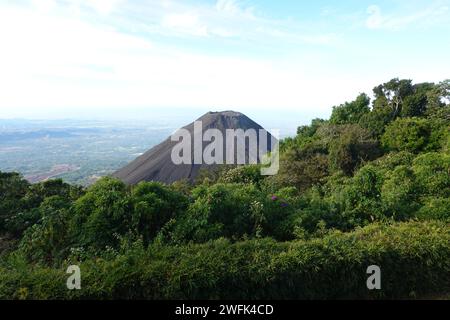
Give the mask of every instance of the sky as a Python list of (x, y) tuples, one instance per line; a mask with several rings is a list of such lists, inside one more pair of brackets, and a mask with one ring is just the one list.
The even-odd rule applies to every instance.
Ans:
[(411, 79), (415, 82), (439, 82), (450, 77), (450, 0), (350, 0), (346, 1), (254, 0), (0, 0), (0, 118), (53, 118), (150, 117), (155, 113), (197, 110), (234, 110), (246, 113), (290, 118), (294, 115), (307, 119), (329, 116), (333, 106), (353, 99), (361, 92), (371, 93), (372, 87), (396, 77)]

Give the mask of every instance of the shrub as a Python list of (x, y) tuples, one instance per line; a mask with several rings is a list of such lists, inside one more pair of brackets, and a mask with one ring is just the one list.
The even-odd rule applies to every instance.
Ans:
[(20, 250), (32, 261), (40, 261), (48, 263), (53, 263), (62, 260), (67, 253), (68, 241), (67, 227), (70, 216), (68, 209), (70, 205), (62, 196), (55, 196), (46, 198), (38, 209), (40, 218), (39, 222), (30, 227), (24, 234), (19, 245)]
[(168, 187), (160, 183), (152, 182), (142, 182), (133, 188), (131, 196), (131, 201), (133, 205), (132, 228), (137, 234), (143, 237), (144, 243), (148, 244), (156, 235), (159, 230), (168, 222), (173, 218), (180, 214), (187, 209), (188, 200), (182, 193), (172, 190)]
[(15, 173), (4, 173), (0, 171), (0, 232), (15, 232), (14, 227), (12, 231), (7, 225), (10, 219), (16, 214), (24, 209), (24, 205), (22, 199), (28, 191), (29, 183), (23, 179), (19, 174)]
[[(410, 222), (391, 225), (376, 224), (345, 234), (335, 231), (322, 238), (281, 243), (268, 239), (261, 239), (234, 243), (221, 239), (200, 245), (168, 246), (153, 245), (147, 249), (138, 245), (123, 252), (110, 259), (91, 259), (83, 262), (69, 261), (67, 263), (80, 265), (82, 276), (82, 290), (70, 291), (64, 288), (66, 279), (65, 266), (55, 269), (38, 266), (26, 268), (18, 257), (11, 257), (0, 264), (0, 298), (57, 299), (337, 299), (413, 298), (448, 292), (450, 288), (450, 227), (444, 222)], [(369, 291), (366, 286), (366, 268), (374, 264), (380, 266), (382, 274), (382, 290)]]
[(414, 174), (410, 168), (406, 166), (398, 166), (389, 174), (382, 187), (381, 194), (381, 198), (383, 205), (383, 209), (386, 215), (393, 217), (397, 220), (403, 220), (412, 217), (419, 207), (418, 200), (418, 188)]
[(360, 94), (355, 101), (350, 102), (346, 102), (345, 104), (338, 106), (333, 107), (333, 111), (330, 119), (330, 123), (335, 124), (341, 124), (358, 123), (362, 116), (370, 112), (369, 103), (370, 105), (370, 98), (365, 94)]
[(388, 125), (382, 138), (382, 142), (385, 148), (396, 151), (407, 151), (415, 153), (419, 152), (425, 148), (428, 142), (431, 132), (430, 124), (427, 120), (416, 118), (406, 118), (404, 119), (398, 119), (389, 125)]
[(87, 246), (101, 250), (108, 246), (116, 246), (118, 243), (117, 235), (122, 235), (128, 232), (131, 228), (132, 208), (130, 197), (124, 184), (120, 181), (112, 178), (107, 177), (100, 180), (88, 189), (85, 195), (80, 198), (74, 203), (73, 210), (73, 217), (70, 222), (70, 231), (71, 237), (78, 245)]
[(425, 199), (423, 205), (418, 212), (417, 216), (422, 219), (434, 219), (446, 221), (450, 221), (450, 198), (440, 198), (430, 197)]
[(442, 153), (428, 153), (418, 156), (413, 162), (413, 171), (417, 178), (418, 185), (422, 194), (437, 197), (441, 196), (444, 197), (450, 197), (450, 155)]
[(338, 131), (340, 135), (332, 140), (329, 149), (329, 159), (331, 167), (336, 170), (341, 170), (349, 175), (353, 173), (356, 168), (364, 161), (368, 161), (373, 160), (380, 156), (381, 153), (379, 149), (379, 145), (377, 140), (373, 139), (369, 132), (358, 125), (347, 125), (341, 127)]
[[(172, 236), (173, 240), (179, 242), (183, 242), (192, 240), (196, 242), (203, 242), (221, 237), (225, 237), (238, 239), (246, 235), (254, 235), (258, 227), (264, 219), (263, 214), (264, 206), (267, 201), (264, 195), (255, 185), (235, 184), (223, 184), (219, 183), (211, 186), (201, 185), (192, 191), (194, 200), (185, 214), (177, 219)], [(261, 210), (256, 207), (263, 206)]]
[(246, 165), (244, 166), (239, 166), (223, 172), (219, 178), (219, 183), (253, 183), (258, 185), (265, 177), (260, 174), (261, 167), (258, 165)]

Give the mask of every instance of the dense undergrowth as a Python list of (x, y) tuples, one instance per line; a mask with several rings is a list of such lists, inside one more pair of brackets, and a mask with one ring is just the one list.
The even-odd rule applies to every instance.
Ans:
[[(363, 93), (354, 101), (335, 107), (329, 120), (316, 119), (308, 126), (299, 127), (297, 136), (281, 141), (280, 174), (269, 177), (262, 177), (258, 166), (245, 166), (204, 173), (194, 186), (181, 181), (169, 186), (152, 182), (129, 186), (107, 176), (86, 189), (55, 180), (32, 185), (15, 173), (0, 173), (0, 298), (31, 299), (164, 299), (273, 298), (280, 299), (411, 298), (447, 294), (450, 290), (450, 132), (449, 80), (438, 84), (425, 83), (413, 85), (411, 81), (394, 79), (374, 89), (374, 102)], [(382, 290), (369, 291), (366, 286), (366, 268), (374, 263), (382, 268)], [(73, 264), (79, 265), (82, 272), (82, 290), (69, 291), (66, 287), (66, 267)]]

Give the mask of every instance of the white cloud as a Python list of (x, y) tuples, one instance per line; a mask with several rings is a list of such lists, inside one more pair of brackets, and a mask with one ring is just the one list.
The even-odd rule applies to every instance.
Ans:
[[(29, 114), (41, 114), (43, 109), (63, 113), (69, 109), (88, 114), (94, 109), (123, 108), (138, 106), (153, 108), (177, 106), (224, 109), (254, 110), (297, 109), (319, 115), (328, 112), (332, 105), (351, 99), (360, 91), (370, 91), (373, 86), (394, 76), (417, 77), (422, 80), (441, 80), (432, 75), (449, 74), (447, 65), (437, 63), (433, 66), (431, 60), (415, 67), (412, 74), (410, 63), (389, 58), (392, 64), (378, 70), (362, 68), (349, 68), (345, 61), (332, 60), (334, 53), (315, 50), (304, 54), (304, 44), (329, 45), (339, 40), (338, 35), (307, 32), (294, 22), (283, 22), (242, 14), (249, 11), (234, 1), (217, 1), (216, 5), (191, 7), (172, 0), (146, 2), (145, 6), (126, 1), (107, 8), (93, 10), (87, 7), (87, 0), (67, 0), (37, 11), (34, 7), (0, 5), (0, 37), (2, 44), (0, 59), (0, 117), (27, 109)], [(232, 42), (245, 49), (276, 48), (278, 44), (298, 49), (291, 51), (280, 49), (284, 56), (255, 55), (237, 50), (212, 53), (177, 43), (178, 36), (198, 37), (208, 49), (223, 43), (223, 37), (233, 37)], [(380, 16), (372, 21), (374, 27), (383, 26), (389, 18), (380, 12)], [(161, 35), (171, 43), (157, 41)]]
[(32, 5), (40, 12), (46, 13), (50, 11), (56, 7), (56, 1), (54, 0), (31, 0)]
[(376, 5), (372, 5), (368, 7), (367, 12), (370, 15), (367, 19), (366, 24), (369, 29), (375, 29), (380, 28), (383, 24), (385, 19), (383, 17), (381, 13), (381, 9)]
[(240, 11), (240, 8), (237, 6), (236, 1), (232, 0), (218, 0), (216, 3), (216, 8), (218, 11), (230, 13), (236, 13)]
[(201, 24), (199, 20), (199, 16), (197, 14), (190, 12), (186, 13), (176, 14), (169, 14), (164, 16), (161, 23), (164, 28), (168, 28), (180, 33), (185, 33), (190, 35), (199, 36), (207, 36), (208, 34), (207, 27)]
[[(254, 7), (244, 5), (240, 2), (235, 0), (217, 0), (214, 6), (208, 5), (193, 6), (187, 5), (180, 1), (167, 1), (154, 3), (146, 10), (145, 6), (139, 7), (140, 13), (134, 12), (132, 14), (141, 15), (149, 22), (144, 23), (144, 31), (168, 36), (191, 37), (231, 38), (251, 40), (256, 43), (272, 44), (276, 41), (280, 40), (298, 44), (330, 45), (336, 42), (337, 38), (334, 34), (320, 32), (311, 26), (308, 30), (304, 25), (300, 26), (295, 22), (263, 18), (256, 15)], [(154, 20), (160, 21), (156, 26)]]
[[(301, 102), (317, 108), (317, 97), (324, 86), (334, 87), (335, 78), (329, 76), (325, 81), (320, 73), (311, 77), (311, 72), (305, 72), (302, 66), (269, 59), (241, 58), (230, 55), (213, 55), (189, 53), (182, 49), (173, 50), (133, 35), (129, 35), (69, 16), (37, 14), (33, 11), (14, 8), (0, 11), (0, 35), (3, 47), (0, 63), (0, 86), (2, 90), (0, 97), (0, 106), (7, 106), (12, 110), (29, 110), (28, 115), (38, 115), (44, 110), (52, 110), (60, 114), (69, 109), (85, 113), (92, 112), (92, 105), (97, 108), (121, 108), (133, 106), (165, 107), (180, 106), (225, 109), (271, 108), (275, 107), (296, 108)], [(171, 20), (172, 25), (195, 25), (196, 19), (185, 19)], [(343, 93), (336, 89), (334, 93), (330, 90), (327, 96), (327, 104)], [(6, 114), (3, 108), (0, 115)]]
[[(83, 8), (93, 9), (99, 14), (103, 16), (109, 15), (120, 8), (120, 5), (126, 1), (124, 0), (66, 0), (62, 4), (67, 4), (71, 12), (75, 14), (80, 14)], [(40, 2), (41, 0), (34, 0), (32, 1)], [(51, 1), (49, 0), (42, 0), (44, 1)], [(54, 2), (56, 0), (50, 0)]]
[(366, 23), (367, 28), (372, 29), (399, 29), (414, 24), (425, 24), (434, 22), (438, 19), (445, 16), (448, 12), (448, 7), (437, 2), (424, 9), (419, 11), (407, 14), (393, 14), (387, 15), (383, 14), (381, 8), (376, 5), (372, 5), (367, 8), (368, 17)]
[[(173, 32), (178, 35), (198, 36), (201, 37), (207, 36), (224, 37), (228, 38), (242, 35), (243, 32), (241, 28), (254, 21), (256, 18), (253, 14), (253, 7), (242, 7), (236, 0), (218, 0), (214, 6), (201, 6), (194, 9), (190, 6), (184, 5), (180, 2), (162, 2), (163, 12), (161, 23), (161, 30), (153, 29), (155, 32), (159, 31), (164, 34), (168, 31)], [(237, 29), (240, 29), (238, 33)]]
[(216, 10), (220, 13), (228, 15), (245, 17), (247, 18), (254, 19), (255, 17), (253, 13), (254, 9), (255, 8), (251, 7), (242, 8), (236, 0), (217, 0), (216, 5)]
[(85, 3), (91, 6), (101, 14), (106, 15), (110, 14), (113, 10), (117, 9), (117, 8), (122, 1), (123, 0), (89, 0)]

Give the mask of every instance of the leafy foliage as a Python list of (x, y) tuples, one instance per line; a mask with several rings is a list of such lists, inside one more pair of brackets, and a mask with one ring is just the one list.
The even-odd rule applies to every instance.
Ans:
[(388, 150), (399, 151), (419, 152), (424, 149), (428, 142), (431, 132), (430, 126), (427, 120), (421, 119), (406, 118), (404, 119), (399, 119), (389, 125), (386, 130), (382, 138), (382, 143)]
[(349, 124), (353, 123), (354, 124), (359, 122), (363, 115), (370, 113), (370, 98), (365, 94), (360, 94), (356, 100), (349, 103), (347, 102), (344, 104), (333, 108), (332, 114), (330, 118), (330, 123), (335, 124)]
[[(69, 185), (58, 179), (32, 185), (15, 173), (0, 173), (0, 250), (5, 239), (10, 239), (7, 250), (0, 251), (0, 298), (147, 298), (151, 299), (222, 298), (378, 298), (405, 297), (449, 291), (448, 281), (450, 254), (450, 87), (449, 82), (413, 84), (410, 80), (394, 79), (375, 88), (373, 103), (365, 94), (334, 108), (330, 120), (315, 119), (308, 125), (299, 127), (296, 136), (282, 140), (279, 175), (269, 177), (261, 176), (259, 166), (224, 167), (205, 173), (193, 186), (181, 181), (169, 186), (153, 182), (143, 182), (135, 186), (128, 186), (110, 177), (103, 178), (87, 189)], [(377, 294), (370, 294), (365, 287), (365, 267), (374, 263), (383, 265), (383, 278), (391, 285)], [(84, 289), (78, 293), (65, 290), (62, 270), (67, 263), (82, 264)]]
[[(429, 294), (444, 293), (450, 290), (448, 279), (450, 268), (450, 234), (448, 226), (442, 222), (410, 222), (391, 225), (376, 224), (347, 233), (332, 232), (320, 238), (280, 243), (270, 239), (258, 239), (233, 243), (223, 238), (202, 244), (179, 246), (150, 245), (147, 249), (139, 241), (110, 256), (82, 261), (67, 261), (71, 264), (79, 264), (83, 275), (82, 290), (69, 291), (65, 287), (66, 275), (63, 269), (40, 266), (29, 268), (19, 256), (11, 256), (0, 264), (0, 298), (43, 299), (164, 299), (336, 299), (419, 298)], [(383, 290), (368, 291), (366, 285), (366, 268), (373, 264), (383, 266)]]

